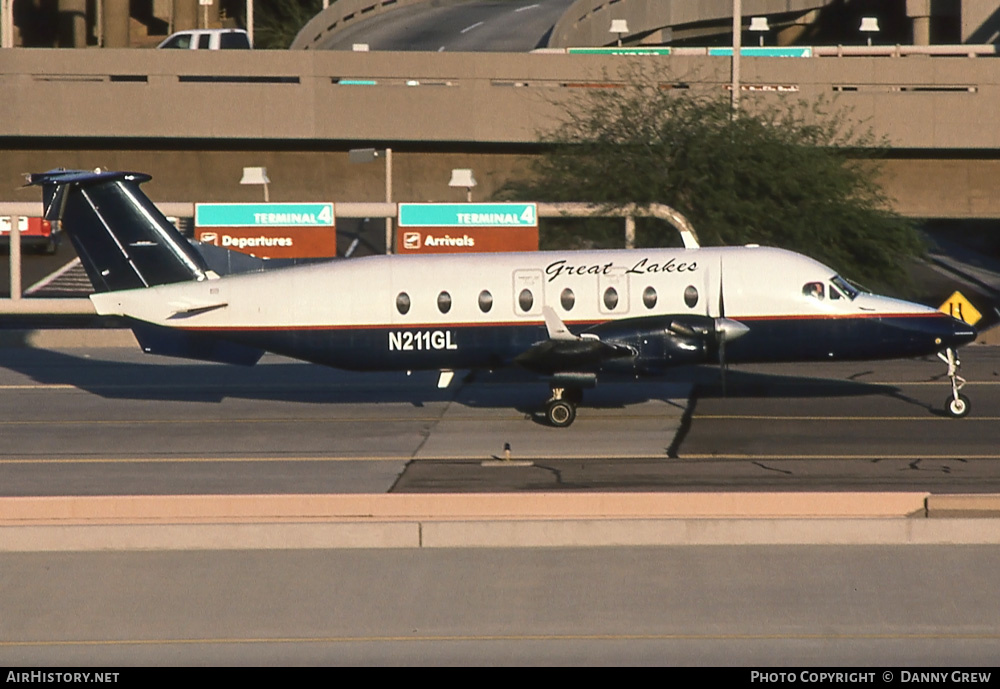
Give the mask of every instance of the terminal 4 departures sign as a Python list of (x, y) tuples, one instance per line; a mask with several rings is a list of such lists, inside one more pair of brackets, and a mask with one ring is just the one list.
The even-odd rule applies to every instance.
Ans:
[(467, 253), (521, 251), (537, 251), (539, 243), (537, 205), (533, 203), (399, 203), (398, 210), (397, 253)]
[(200, 241), (263, 258), (307, 258), (336, 256), (336, 239), (334, 203), (215, 203), (195, 204), (195, 238)]

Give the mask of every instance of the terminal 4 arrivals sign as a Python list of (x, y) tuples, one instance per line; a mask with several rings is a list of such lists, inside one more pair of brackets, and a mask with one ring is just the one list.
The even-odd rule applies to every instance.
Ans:
[(539, 242), (537, 212), (535, 203), (399, 203), (398, 207), (397, 254), (427, 253), (466, 253), (528, 251), (537, 251)]
[(264, 258), (307, 258), (336, 256), (336, 237), (334, 203), (211, 203), (195, 205), (195, 238), (202, 242)]

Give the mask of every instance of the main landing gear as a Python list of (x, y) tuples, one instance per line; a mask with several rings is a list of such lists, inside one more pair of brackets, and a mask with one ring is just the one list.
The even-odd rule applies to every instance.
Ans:
[(552, 397), (545, 403), (545, 414), (547, 422), (554, 427), (562, 428), (570, 426), (576, 418), (576, 407), (582, 400), (582, 390), (578, 388), (552, 386)]
[(951, 417), (960, 418), (965, 416), (970, 412), (971, 404), (969, 398), (959, 392), (966, 383), (965, 379), (957, 374), (961, 364), (954, 349), (949, 348), (943, 352), (939, 352), (937, 356), (948, 365), (948, 376), (950, 380), (952, 389), (951, 395), (945, 401), (945, 410)]

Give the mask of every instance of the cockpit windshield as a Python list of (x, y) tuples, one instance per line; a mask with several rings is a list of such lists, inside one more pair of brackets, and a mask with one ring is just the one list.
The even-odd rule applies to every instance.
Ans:
[(859, 290), (845, 279), (838, 275), (834, 275), (830, 280), (830, 282), (842, 291), (850, 300), (854, 300), (860, 292)]

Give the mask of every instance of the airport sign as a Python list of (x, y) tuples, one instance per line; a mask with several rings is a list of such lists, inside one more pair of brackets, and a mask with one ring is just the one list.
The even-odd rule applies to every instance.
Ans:
[(971, 325), (974, 325), (984, 317), (960, 291), (955, 291), (941, 306), (938, 310)]
[(263, 258), (323, 258), (336, 256), (336, 237), (334, 203), (210, 203), (195, 205), (195, 238), (201, 242)]
[(334, 203), (201, 203), (195, 205), (195, 225), (202, 228), (215, 227), (334, 227)]
[(528, 251), (538, 251), (537, 205), (533, 203), (425, 203), (400, 203), (398, 207), (397, 253), (466, 253)]
[[(740, 56), (755, 57), (812, 57), (812, 47), (754, 47), (741, 47), (740, 52)], [(708, 52), (709, 56), (720, 56), (731, 57), (733, 54), (733, 47), (709, 47)]]
[(666, 56), (671, 54), (671, 47), (618, 47), (572, 47), (567, 49), (567, 54), (585, 54), (616, 55), (649, 55)]
[(537, 205), (533, 203), (399, 203), (398, 208), (398, 227), (537, 227)]

